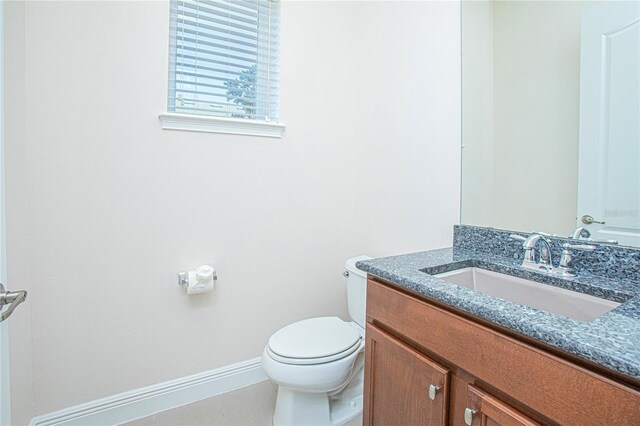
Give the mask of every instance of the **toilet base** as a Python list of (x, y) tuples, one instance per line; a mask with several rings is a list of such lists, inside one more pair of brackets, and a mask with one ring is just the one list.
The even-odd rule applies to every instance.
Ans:
[(363, 375), (362, 369), (343, 390), (336, 394), (303, 392), (280, 386), (278, 388), (276, 404), (273, 422), (273, 426), (291, 426), (295, 425), (318, 426), (338, 426), (346, 423), (362, 414), (363, 402)]

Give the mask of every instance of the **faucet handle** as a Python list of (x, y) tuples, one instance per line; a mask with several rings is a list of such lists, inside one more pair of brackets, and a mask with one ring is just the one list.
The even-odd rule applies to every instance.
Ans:
[(557, 271), (560, 275), (569, 276), (576, 276), (575, 271), (573, 265), (573, 257), (571, 254), (571, 250), (588, 251), (593, 251), (597, 248), (592, 245), (585, 245), (565, 243), (562, 245), (563, 249), (559, 266)]
[(512, 239), (520, 241), (524, 241), (523, 242), (527, 240), (527, 238), (523, 236), (516, 234), (511, 234), (509, 237)]
[(584, 245), (576, 244), (564, 243), (562, 246), (564, 250), (573, 250), (588, 251), (592, 251), (596, 250), (596, 247), (592, 245)]

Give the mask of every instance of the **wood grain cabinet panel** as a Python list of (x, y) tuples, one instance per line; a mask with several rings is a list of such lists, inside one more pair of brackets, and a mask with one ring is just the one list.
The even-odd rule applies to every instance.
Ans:
[(430, 426), (446, 426), (447, 418), (449, 383), (449, 371), (420, 353), (398, 341), (375, 327), (368, 324), (366, 330), (365, 399), (363, 415), (363, 425), (391, 426), (396, 425), (411, 426), (415, 425)]

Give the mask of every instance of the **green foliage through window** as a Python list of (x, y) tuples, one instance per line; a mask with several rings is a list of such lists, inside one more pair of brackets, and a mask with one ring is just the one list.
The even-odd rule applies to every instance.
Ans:
[(256, 79), (256, 66), (254, 65), (249, 69), (242, 71), (241, 75), (235, 80), (225, 82), (224, 84), (227, 88), (227, 100), (241, 107), (244, 113), (232, 113), (232, 117), (237, 118), (252, 118), (256, 112), (256, 94), (257, 90)]

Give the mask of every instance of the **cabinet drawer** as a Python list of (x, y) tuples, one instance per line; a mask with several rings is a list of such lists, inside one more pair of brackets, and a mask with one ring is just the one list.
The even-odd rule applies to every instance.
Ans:
[(491, 395), (473, 386), (469, 386), (468, 393), (467, 407), (465, 411), (465, 424), (472, 426), (540, 426), (539, 424)]
[(395, 425), (410, 426), (414, 425), (445, 426), (447, 421), (449, 386), (449, 371), (423, 355), (368, 323), (366, 331), (365, 395), (363, 413), (363, 424), (384, 426)]
[(369, 278), (367, 293), (367, 321), (381, 324), (399, 334), (404, 336), (491, 386), (496, 388), (550, 419), (561, 424), (601, 425), (637, 425), (640, 417), (640, 392), (620, 384), (553, 355), (417, 298), (400, 292), (385, 284)]

